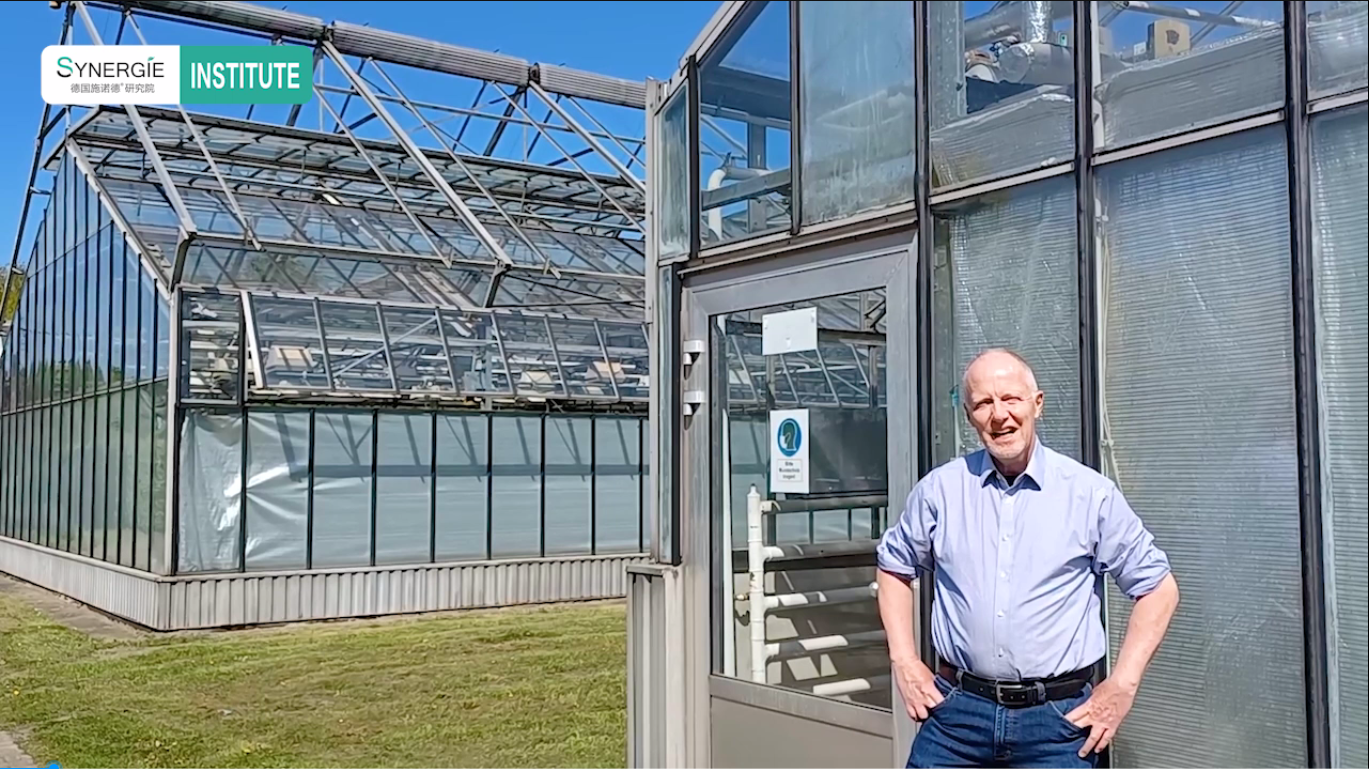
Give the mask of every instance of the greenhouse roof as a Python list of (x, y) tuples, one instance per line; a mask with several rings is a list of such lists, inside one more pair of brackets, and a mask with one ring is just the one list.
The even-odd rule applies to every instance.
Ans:
[[(508, 400), (646, 401), (648, 381), (645, 321), (645, 84), (241, 2), (61, 2), (63, 44), (295, 44), (314, 49), (313, 97), (302, 105), (161, 105), (45, 106), (29, 201), (41, 198), (64, 165), (88, 179), (164, 299), (180, 291), (179, 321), (190, 373), (189, 401), (237, 399), (247, 392), (268, 398), (417, 396)], [(20, 258), (43, 231), (22, 225), (11, 264), (19, 276), (43, 267)]]

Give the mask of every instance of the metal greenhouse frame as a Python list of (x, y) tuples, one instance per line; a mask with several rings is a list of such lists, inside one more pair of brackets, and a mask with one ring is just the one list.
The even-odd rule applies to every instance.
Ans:
[[(180, 42), (179, 34), (233, 35), (241, 43), (308, 45), (315, 61), (314, 99), (303, 105), (253, 105), (222, 114), (154, 106), (44, 107), (0, 307), (21, 299), (2, 330), (3, 569), (149, 627), (165, 629), (623, 595), (625, 566), (646, 550), (644, 422), (650, 380), (645, 323), (645, 84), (238, 2), (77, 2), (62, 3), (62, 43), (145, 44)], [(424, 97), (428, 91), (471, 90), (469, 106), (442, 105)], [(36, 195), (49, 200), (36, 236), (25, 226)]]

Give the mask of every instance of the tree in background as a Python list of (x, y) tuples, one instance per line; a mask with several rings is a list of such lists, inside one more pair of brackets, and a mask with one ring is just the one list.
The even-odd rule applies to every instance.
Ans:
[(5, 295), (4, 306), (0, 310), (0, 327), (7, 326), (17, 310), (22, 292), (25, 276), (21, 270), (14, 270), (12, 283), (6, 293), (5, 284), (11, 278), (8, 268), (0, 269), (0, 292)]

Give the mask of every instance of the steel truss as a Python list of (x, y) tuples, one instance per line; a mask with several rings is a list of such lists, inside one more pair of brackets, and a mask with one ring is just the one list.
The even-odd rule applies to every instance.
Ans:
[[(76, 2), (65, 3), (62, 43), (157, 44), (154, 26), (171, 22), (268, 42), (310, 45), (315, 55), (314, 99), (269, 118), (270, 107), (242, 107), (245, 116), (193, 113), (182, 107), (113, 106), (45, 108), (24, 203), (27, 212), (39, 170), (55, 171), (69, 152), (111, 207), (177, 316), (191, 376), (187, 399), (219, 400), (241, 388), (265, 397), (409, 394), (436, 397), (644, 401), (646, 392), (644, 138), (622, 135), (642, 127), (646, 85), (237, 2)], [(420, 89), (436, 75), (448, 94), (456, 81), (478, 91), (470, 106), (449, 106), (425, 100)], [(40, 266), (19, 264), (27, 222), (21, 221), (5, 282)], [(226, 370), (241, 371), (247, 381), (222, 387)]]

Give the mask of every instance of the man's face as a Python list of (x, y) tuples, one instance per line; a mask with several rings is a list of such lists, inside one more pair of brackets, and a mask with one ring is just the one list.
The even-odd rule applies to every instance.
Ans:
[(1023, 461), (1032, 447), (1036, 420), (1041, 416), (1044, 399), (1043, 393), (1035, 389), (1027, 372), (1016, 359), (1006, 355), (988, 355), (975, 362), (966, 374), (965, 407), (969, 421), (976, 431), (982, 443), (992, 456), (1001, 462)]

